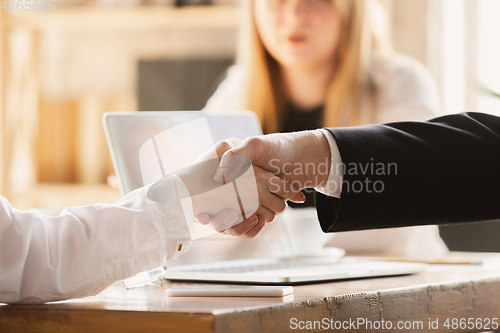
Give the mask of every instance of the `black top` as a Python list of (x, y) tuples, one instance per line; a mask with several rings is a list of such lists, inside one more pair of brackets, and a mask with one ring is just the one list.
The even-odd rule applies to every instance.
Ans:
[(330, 232), (431, 224), (442, 224), (494, 220), (500, 219), (500, 117), (478, 113), (464, 113), (441, 117), (425, 122), (398, 122), (388, 124), (329, 129), (335, 138), (344, 166), (344, 181), (340, 200), (317, 193), (316, 198), (318, 214), (323, 231)]
[(285, 111), (285, 117), (282, 128), (281, 127), (281, 132), (291, 132), (316, 129), (321, 127), (321, 122), (323, 114), (323, 106), (320, 106), (313, 109), (307, 110), (302, 110), (296, 107), (291, 104), (289, 104)]
[[(282, 128), (279, 130), (282, 132), (291, 132), (316, 129), (321, 127), (321, 122), (323, 115), (323, 106), (308, 110), (303, 110), (296, 107), (289, 102), (285, 110), (285, 117)], [(305, 202), (301, 204), (288, 202), (289, 206), (296, 208), (311, 207), (315, 206), (314, 196), (315, 190), (313, 189), (305, 189), (303, 192), (306, 198)]]

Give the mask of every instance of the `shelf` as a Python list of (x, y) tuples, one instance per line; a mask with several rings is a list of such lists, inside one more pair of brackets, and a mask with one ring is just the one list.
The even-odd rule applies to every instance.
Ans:
[(101, 203), (111, 204), (118, 200), (121, 196), (119, 190), (111, 187), (105, 184), (71, 184), (49, 183), (38, 183), (33, 186), (25, 190), (10, 194), (8, 198), (12, 205), (18, 209), (25, 210), (32, 208), (41, 209), (49, 213), (53, 213), (58, 214), (63, 208)]
[(177, 8), (167, 7), (145, 7), (120, 8), (72, 7), (57, 8), (52, 12), (22, 12), (14, 11), (5, 13), (3, 17), (5, 27), (23, 27), (39, 31), (68, 31), (72, 32), (107, 31), (131, 31), (182, 29), (224, 29), (237, 28), (239, 20), (239, 8), (234, 6), (198, 6)]

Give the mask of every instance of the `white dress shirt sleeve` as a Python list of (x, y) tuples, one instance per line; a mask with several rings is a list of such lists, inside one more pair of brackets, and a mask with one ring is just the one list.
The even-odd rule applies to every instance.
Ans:
[(4, 197), (0, 197), (0, 302), (39, 303), (94, 295), (116, 281), (128, 278), (143, 271), (158, 267), (166, 260), (172, 259), (187, 251), (191, 243), (189, 231), (179, 204), (170, 204), (154, 202), (147, 198), (147, 186), (127, 194), (113, 205), (101, 204), (65, 209), (59, 216), (49, 216), (34, 212), (25, 212), (14, 209)]
[(338, 147), (332, 133), (325, 129), (319, 129), (328, 141), (331, 153), (331, 165), (328, 179), (326, 185), (322, 187), (316, 187), (315, 189), (319, 192), (328, 196), (340, 198), (341, 194), (344, 171), (344, 167)]

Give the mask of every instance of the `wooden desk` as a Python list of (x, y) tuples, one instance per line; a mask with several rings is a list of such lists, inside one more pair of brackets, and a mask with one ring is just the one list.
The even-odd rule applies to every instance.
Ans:
[[(500, 268), (490, 269), (479, 266), (432, 266), (428, 271), (417, 275), (348, 281), (300, 286), (296, 286), (294, 294), (283, 298), (188, 298), (184, 297), (166, 298), (165, 289), (181, 283), (170, 283), (126, 290), (121, 282), (115, 284), (95, 297), (36, 306), (0, 306), (0, 332), (22, 331), (29, 332), (69, 331), (80, 332), (127, 332), (131, 331), (152, 332), (290, 332), (290, 319), (320, 321), (326, 318), (338, 321), (356, 320), (361, 317), (373, 321), (391, 321), (395, 328), (398, 321), (423, 321), (424, 331), (455, 331), (442, 328), (447, 318), (500, 318)], [(429, 319), (439, 319), (439, 330), (428, 330)], [(296, 330), (304, 332), (309, 330)]]

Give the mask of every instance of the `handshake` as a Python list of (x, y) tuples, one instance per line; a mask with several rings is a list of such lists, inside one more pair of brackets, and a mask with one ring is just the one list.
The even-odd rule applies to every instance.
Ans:
[(152, 200), (162, 202), (177, 202), (185, 207), (189, 199), (192, 205), (192, 217), (185, 216), (187, 220), (191, 218), (201, 225), (206, 225), (220, 233), (247, 238), (253, 238), (261, 232), (267, 223), (274, 221), (275, 217), (286, 210), (288, 200), (294, 202), (305, 202), (305, 197), (301, 190), (307, 187), (311, 188), (325, 186), (330, 172), (317, 173), (317, 166), (323, 164), (325, 170), (330, 171), (331, 153), (328, 140), (321, 130), (276, 134), (249, 138), (244, 141), (234, 138), (220, 142), (200, 157), (194, 165), (183, 169), (154, 183), (148, 191), (148, 197)]

